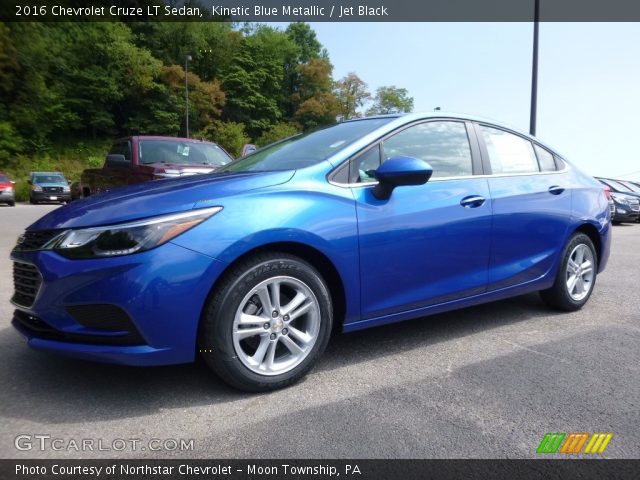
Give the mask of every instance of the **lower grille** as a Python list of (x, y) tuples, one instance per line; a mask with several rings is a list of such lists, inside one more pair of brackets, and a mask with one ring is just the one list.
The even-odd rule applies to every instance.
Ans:
[(137, 332), (124, 335), (113, 336), (103, 335), (94, 335), (70, 333), (59, 331), (38, 317), (16, 309), (14, 312), (13, 322), (18, 329), (26, 332), (30, 335), (37, 338), (48, 340), (98, 345), (127, 346), (142, 345), (145, 343)]
[(38, 270), (34, 265), (20, 262), (14, 262), (13, 267), (14, 290), (15, 291), (11, 301), (18, 305), (29, 308), (34, 303), (42, 282), (42, 278)]
[(126, 334), (132, 342), (144, 343), (142, 337), (126, 312), (117, 306), (109, 304), (92, 304), (90, 305), (78, 305), (66, 307), (67, 312), (80, 324), (85, 327), (106, 332), (126, 332)]

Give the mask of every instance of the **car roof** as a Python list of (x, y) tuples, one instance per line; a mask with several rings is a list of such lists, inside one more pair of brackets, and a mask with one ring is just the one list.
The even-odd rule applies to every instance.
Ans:
[(38, 171), (36, 172), (32, 172), (29, 174), (34, 175), (64, 175), (60, 172), (46, 172)]

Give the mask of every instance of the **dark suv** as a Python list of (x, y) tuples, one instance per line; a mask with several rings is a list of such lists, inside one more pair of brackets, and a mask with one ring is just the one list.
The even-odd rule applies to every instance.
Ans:
[(634, 192), (628, 187), (616, 180), (605, 178), (597, 178), (601, 183), (610, 188), (612, 198), (615, 204), (615, 209), (612, 215), (612, 222), (616, 223), (625, 222), (632, 222), (640, 220), (640, 193)]
[(65, 203), (71, 201), (71, 193), (69, 184), (62, 173), (58, 172), (32, 172), (28, 181), (31, 186), (30, 196), (29, 199), (31, 204), (36, 204), (42, 202), (56, 202)]

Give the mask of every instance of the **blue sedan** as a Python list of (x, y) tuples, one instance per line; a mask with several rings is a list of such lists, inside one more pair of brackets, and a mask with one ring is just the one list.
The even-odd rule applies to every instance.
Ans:
[(565, 311), (579, 310), (591, 296), (598, 274), (606, 267), (611, 239), (610, 213), (604, 187), (535, 138), (483, 119), (435, 114), (390, 115), (349, 121), (275, 143), (237, 160), (216, 173), (151, 182), (96, 195), (51, 212), (26, 229), (12, 253), (15, 289), (13, 325), (27, 337), (30, 347), (83, 359), (140, 366), (192, 362), (198, 354), (225, 382), (247, 391), (265, 391), (287, 386), (304, 376), (318, 360), (334, 330), (350, 331), (401, 321), (537, 291), (550, 306)]

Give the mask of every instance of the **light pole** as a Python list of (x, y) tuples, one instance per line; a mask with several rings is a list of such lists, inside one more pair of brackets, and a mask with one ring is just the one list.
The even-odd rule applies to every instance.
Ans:
[(188, 86), (188, 62), (193, 60), (191, 55), (186, 55), (185, 60), (185, 88), (186, 110), (185, 120), (186, 122), (186, 138), (189, 138), (189, 109)]
[(540, 0), (535, 0), (534, 13), (533, 51), (532, 66), (531, 98), (530, 125), (530, 134), (535, 136), (536, 130), (537, 99), (537, 88), (538, 66), (538, 46), (539, 26), (540, 4)]

